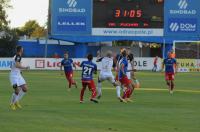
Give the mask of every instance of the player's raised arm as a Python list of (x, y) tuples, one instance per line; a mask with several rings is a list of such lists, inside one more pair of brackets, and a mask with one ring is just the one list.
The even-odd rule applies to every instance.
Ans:
[(103, 58), (104, 57), (101, 57), (100, 51), (97, 51), (97, 58), (96, 62), (101, 62)]
[(101, 58), (101, 53), (98, 49), (97, 54), (97, 58)]

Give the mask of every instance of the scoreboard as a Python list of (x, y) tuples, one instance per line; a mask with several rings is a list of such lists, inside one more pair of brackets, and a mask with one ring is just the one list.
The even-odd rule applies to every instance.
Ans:
[(93, 27), (110, 28), (163, 28), (164, 24), (163, 19), (164, 21), (164, 1), (162, 0), (93, 0)]
[(58, 0), (50, 0), (50, 15), (51, 35), (67, 36), (163, 36), (164, 20), (164, 0)]

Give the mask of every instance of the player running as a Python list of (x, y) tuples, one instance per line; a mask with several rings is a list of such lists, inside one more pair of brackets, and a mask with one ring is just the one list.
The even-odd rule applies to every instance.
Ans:
[(80, 103), (83, 103), (83, 99), (84, 93), (87, 87), (89, 88), (89, 89), (92, 93), (90, 100), (91, 101), (95, 102), (93, 103), (98, 103), (98, 101), (96, 99), (96, 89), (95, 82), (93, 80), (93, 74), (96, 74), (97, 72), (97, 66), (96, 64), (92, 62), (93, 58), (93, 56), (94, 55), (90, 54), (87, 56), (88, 60), (89, 61), (83, 61), (80, 66), (81, 68), (82, 66), (82, 87), (80, 97)]
[(29, 66), (25, 66), (27, 67), (21, 65), (22, 56), (23, 52), (23, 47), (21, 46), (17, 46), (16, 49), (16, 55), (14, 56), (11, 68), (10, 77), (10, 81), (12, 86), (14, 90), (14, 91), (11, 97), (11, 102), (10, 107), (12, 110), (16, 110), (18, 108), (22, 108), (22, 107), (19, 102), (23, 97), (27, 91), (28, 88), (24, 79), (21, 73), (21, 70), (27, 70), (31, 68)]
[(165, 67), (165, 76), (166, 84), (167, 84), (169, 88), (170, 94), (173, 94), (174, 86), (175, 73), (177, 73), (177, 63), (175, 58), (172, 58), (171, 53), (168, 53), (168, 58), (164, 59), (162, 67), (162, 71)]
[[(66, 78), (68, 81), (69, 86), (68, 84), (69, 91), (70, 90), (72, 85), (76, 85), (75, 86), (77, 89), (77, 84), (76, 83), (73, 79), (73, 70), (72, 65), (75, 69), (76, 67), (76, 65), (74, 64), (72, 59), (68, 58), (68, 53), (66, 53), (64, 54), (64, 58), (61, 62), (61, 66), (60, 69), (62, 72), (62, 67), (64, 67), (64, 70)], [(61, 74), (62, 76), (62, 73)]]
[(133, 102), (132, 101), (130, 98), (134, 90), (134, 87), (131, 82), (128, 78), (127, 75), (128, 67), (127, 52), (126, 50), (123, 50), (122, 54), (122, 58), (119, 63), (119, 70), (118, 75), (119, 81), (120, 81), (122, 86), (127, 88), (124, 90), (124, 92), (123, 99), (124, 99), (129, 102)]
[(101, 68), (100, 73), (98, 79), (98, 94), (97, 98), (99, 98), (99, 100), (102, 95), (102, 82), (106, 80), (107, 80), (111, 83), (112, 83), (114, 87), (116, 87), (117, 92), (117, 96), (119, 100), (124, 102), (125, 101), (121, 98), (120, 93), (120, 84), (116, 81), (115, 80), (112, 72), (113, 64), (112, 51), (107, 51), (106, 57), (102, 57), (98, 56), (97, 62), (101, 62)]

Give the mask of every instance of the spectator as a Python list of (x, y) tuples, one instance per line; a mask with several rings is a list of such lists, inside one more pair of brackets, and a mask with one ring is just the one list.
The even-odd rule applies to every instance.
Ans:
[(61, 57), (55, 52), (53, 56), (52, 57), (56, 59), (59, 59)]
[(152, 72), (156, 72), (157, 70), (158, 57), (157, 55), (154, 59), (154, 63), (153, 61), (154, 66), (152, 70)]

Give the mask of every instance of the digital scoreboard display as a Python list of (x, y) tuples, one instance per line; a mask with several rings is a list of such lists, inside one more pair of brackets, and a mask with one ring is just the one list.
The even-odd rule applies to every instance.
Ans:
[(158, 29), (163, 29), (164, 25), (164, 0), (93, 0), (93, 28), (131, 28)]

